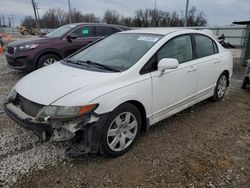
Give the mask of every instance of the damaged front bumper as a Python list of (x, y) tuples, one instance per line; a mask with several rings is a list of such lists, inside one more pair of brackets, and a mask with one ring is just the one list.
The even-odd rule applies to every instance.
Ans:
[(32, 130), (44, 140), (48, 139), (49, 136), (50, 138), (52, 131), (52, 125), (48, 123), (44, 122), (39, 122), (37, 121), (32, 117), (28, 115), (23, 112), (13, 104), (11, 103), (7, 103), (9, 104), (4, 104), (4, 110), (7, 115), (13, 120), (20, 125), (27, 129)]
[(4, 106), (4, 110), (7, 115), (13, 120), (25, 128), (31, 130), (44, 140), (57, 141), (70, 141), (70, 147), (66, 149), (66, 153), (68, 156), (75, 157), (85, 154), (92, 153), (97, 153), (99, 150), (100, 141), (102, 130), (103, 125), (106, 120), (106, 116), (98, 116), (93, 114), (89, 114), (85, 116), (73, 119), (74, 120), (69, 120), (65, 122), (53, 120), (54, 121), (39, 121), (35, 118), (26, 114), (17, 106), (12, 103), (5, 103)]

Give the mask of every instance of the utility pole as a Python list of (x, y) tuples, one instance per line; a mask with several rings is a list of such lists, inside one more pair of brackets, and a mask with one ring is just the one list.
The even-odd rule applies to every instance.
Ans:
[(154, 6), (154, 10), (156, 10), (156, 2), (157, 4), (156, 0), (155, 1)]
[(70, 0), (68, 0), (68, 4), (69, 14), (69, 23), (71, 23), (71, 4)]
[(40, 31), (40, 27), (37, 14), (37, 6), (35, 0), (31, 0), (31, 1), (33, 8), (34, 13), (36, 22), (36, 26), (39, 33)]
[(185, 16), (184, 27), (188, 26), (187, 25), (187, 18), (188, 12), (189, 0), (186, 0), (186, 7)]
[(12, 13), (11, 17), (12, 23), (12, 31), (14, 34), (14, 17)]
[(12, 22), (12, 26), (14, 29), (14, 17), (12, 13), (11, 18)]
[(155, 0), (154, 7), (154, 18), (155, 24), (154, 22), (155, 25), (154, 26), (156, 27), (156, 18), (157, 20), (156, 15), (157, 9), (156, 8), (156, 4), (157, 4), (156, 0)]

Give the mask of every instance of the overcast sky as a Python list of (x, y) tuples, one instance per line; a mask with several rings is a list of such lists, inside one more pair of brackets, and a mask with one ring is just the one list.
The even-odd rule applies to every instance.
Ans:
[[(199, 11), (203, 11), (206, 16), (208, 21), (208, 25), (212, 26), (219, 25), (228, 25), (235, 21), (250, 20), (250, 0), (190, 0), (190, 7), (195, 6)], [(101, 17), (106, 9), (114, 9), (125, 16), (133, 16), (136, 9), (154, 8), (154, 0), (71, 0), (71, 6), (76, 8), (84, 13), (93, 13), (96, 15)], [(31, 4), (31, 0), (0, 0), (0, 15), (5, 15), (5, 17), (12, 15), (14, 15), (15, 23), (19, 23), (21, 19), (28, 15), (33, 16), (33, 12)], [(158, 9), (171, 12), (174, 11), (180, 12), (185, 10), (185, 4), (186, 0), (157, 0), (157, 7)], [(39, 7), (39, 14), (42, 15), (47, 9), (52, 8), (61, 8), (68, 11), (68, 0), (37, 0)]]

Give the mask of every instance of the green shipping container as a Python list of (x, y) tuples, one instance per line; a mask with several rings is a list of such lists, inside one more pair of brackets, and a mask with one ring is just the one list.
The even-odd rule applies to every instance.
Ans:
[(243, 25), (247, 25), (246, 35), (244, 41), (242, 52), (241, 59), (241, 63), (243, 66), (247, 66), (247, 61), (245, 61), (250, 59), (250, 21), (240, 21), (238, 22), (233, 22), (234, 24)]

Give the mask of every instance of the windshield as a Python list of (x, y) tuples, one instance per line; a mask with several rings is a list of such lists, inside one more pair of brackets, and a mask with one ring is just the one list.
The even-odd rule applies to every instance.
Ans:
[(121, 34), (115, 34), (101, 41), (96, 43), (80, 52), (71, 57), (72, 60), (77, 61), (93, 62), (110, 67), (116, 68), (117, 70), (123, 71), (129, 68), (135, 64), (162, 36), (163, 35), (145, 34), (119, 33)]
[(74, 28), (77, 26), (73, 24), (69, 25), (65, 25), (58, 28), (45, 35), (47, 37), (60, 37), (64, 35), (73, 28)]

